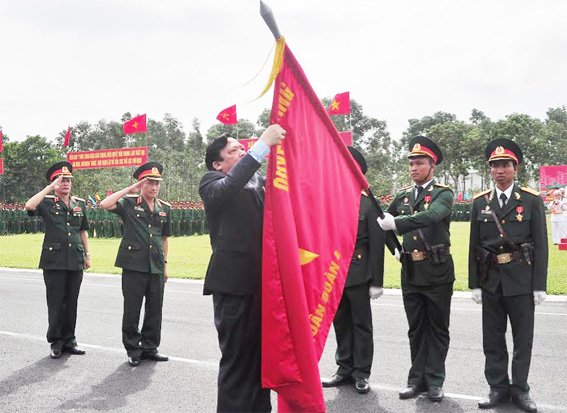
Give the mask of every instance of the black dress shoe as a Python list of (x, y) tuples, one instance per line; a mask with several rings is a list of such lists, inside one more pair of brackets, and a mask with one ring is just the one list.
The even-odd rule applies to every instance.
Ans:
[(131, 356), (133, 357), (128, 357), (128, 364), (133, 367), (136, 367), (140, 365), (140, 358), (135, 356)]
[(322, 386), (325, 387), (335, 387), (354, 383), (354, 379), (350, 376), (344, 376), (337, 374), (335, 374), (330, 380), (326, 380), (322, 381)]
[(402, 399), (409, 399), (415, 397), (420, 393), (421, 389), (421, 387), (417, 385), (411, 384), (409, 384), (406, 388), (399, 392), (399, 398)]
[(363, 394), (368, 393), (370, 389), (369, 382), (368, 378), (356, 378), (355, 381), (355, 387), (357, 392), (361, 394)]
[(50, 357), (53, 359), (58, 359), (60, 358), (62, 353), (61, 350), (57, 349), (51, 349), (50, 353)]
[(510, 400), (508, 391), (501, 391), (491, 390), (486, 398), (482, 400), (478, 403), (479, 409), (489, 409), (495, 407), (500, 404), (508, 402)]
[(142, 355), (142, 359), (144, 359), (156, 361), (161, 362), (170, 360), (169, 359), (169, 357), (158, 352), (153, 352), (151, 353), (145, 353)]
[(71, 346), (73, 347), (65, 347), (64, 350), (65, 351), (73, 355), (82, 355), (86, 354), (86, 351), (76, 346)]
[(535, 402), (530, 398), (528, 393), (521, 393), (517, 395), (511, 397), (513, 403), (515, 404), (523, 410), (527, 412), (533, 413), (537, 412), (537, 407)]
[(435, 402), (439, 402), (443, 400), (444, 396), (444, 392), (442, 388), (443, 387), (435, 386), (429, 386), (428, 389), (428, 397), (431, 401)]

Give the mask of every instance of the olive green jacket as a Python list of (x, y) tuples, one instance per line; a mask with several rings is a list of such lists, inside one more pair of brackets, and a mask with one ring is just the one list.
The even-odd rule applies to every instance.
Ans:
[(59, 198), (53, 195), (47, 195), (33, 211), (28, 211), (29, 216), (41, 216), (44, 222), (45, 233), (39, 267), (48, 270), (83, 270), (84, 262), (84, 249), (79, 232), (89, 230), (85, 200), (71, 195), (69, 207)]
[(127, 195), (118, 201), (117, 208), (111, 211), (122, 218), (124, 225), (124, 235), (118, 251), (115, 266), (128, 270), (163, 275), (164, 269), (164, 254), (162, 237), (170, 237), (172, 232), (171, 221), (171, 208), (169, 204), (157, 198), (154, 202), (154, 212), (152, 213), (148, 205), (141, 195)]
[[(534, 291), (546, 291), (548, 260), (548, 243), (544, 202), (539, 193), (531, 189), (514, 185), (512, 196), (502, 211), (494, 190), (487, 190), (476, 195), (474, 199), (470, 222), (471, 226), (469, 249), (469, 285), (470, 289), (481, 288), (494, 293), (501, 283), (503, 295), (509, 296), (525, 294), (530, 294)], [(489, 268), (486, 280), (480, 280), (478, 263), (476, 259), (476, 247), (481, 246), (495, 254), (505, 253), (513, 250), (512, 246), (501, 236), (491, 212), (493, 210), (504, 231), (513, 243), (520, 245), (526, 243), (533, 243), (534, 247), (532, 265), (517, 260), (504, 264), (493, 264)], [(489, 198), (488, 203), (485, 198), (486, 194)]]
[[(423, 252), (427, 249), (417, 229), (421, 229), (427, 243), (431, 246), (439, 245), (450, 246), (450, 226), (453, 201), (453, 192), (447, 185), (436, 184), (434, 179), (415, 200), (414, 185), (400, 190), (386, 211), (395, 216), (396, 232), (403, 236), (403, 247), (405, 252), (419, 251)], [(402, 267), (402, 284), (424, 285), (438, 285), (454, 281), (454, 265), (451, 255), (444, 255), (445, 261), (436, 265), (427, 258), (421, 261), (406, 260), (406, 267)], [(413, 207), (413, 215), (411, 211)]]

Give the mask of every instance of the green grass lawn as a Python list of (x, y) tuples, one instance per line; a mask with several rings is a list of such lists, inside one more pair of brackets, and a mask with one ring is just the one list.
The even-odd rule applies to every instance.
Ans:
[[(168, 271), (171, 277), (180, 278), (195, 278), (200, 279), (204, 277), (211, 252), (208, 234), (198, 236), (172, 237), (169, 242)], [(37, 268), (39, 260), (43, 234), (26, 234), (23, 235), (0, 236), (0, 267), (27, 268)], [(452, 253), (455, 264), (456, 279), (455, 290), (468, 290), (468, 257), (469, 223), (465, 222), (453, 222), (451, 226)], [(113, 266), (120, 239), (90, 239), (89, 243), (92, 256), (92, 268), (87, 272), (119, 274), (122, 270)], [(559, 251), (557, 246), (553, 245), (549, 234), (550, 257), (548, 279), (548, 293), (555, 294), (567, 294), (567, 251)], [(400, 288), (400, 275), (399, 264), (388, 252), (385, 264), (385, 288)]]

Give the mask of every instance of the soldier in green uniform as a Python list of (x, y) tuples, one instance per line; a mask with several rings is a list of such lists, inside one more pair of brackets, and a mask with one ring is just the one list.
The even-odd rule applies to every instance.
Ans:
[[(373, 357), (373, 330), (370, 300), (379, 298), (383, 292), (384, 258), (384, 233), (377, 224), (378, 213), (367, 193), (363, 190), (361, 198), (356, 242), (351, 262), (345, 283), (342, 297), (333, 322), (337, 341), (336, 361), (339, 367), (336, 374), (330, 379), (322, 382), (323, 387), (333, 387), (345, 384), (354, 383), (357, 392), (363, 394), (368, 393), (370, 389), (369, 382)], [(349, 151), (360, 167), (363, 174), (367, 172), (367, 164), (362, 154), (355, 147), (348, 146)]]
[[(137, 169), (132, 176), (140, 181), (130, 186), (112, 194), (100, 203), (100, 207), (119, 215), (124, 223), (124, 235), (120, 245), (115, 265), (123, 269), (122, 286), (124, 301), (124, 310), (122, 327), (123, 343), (127, 352), (129, 365), (134, 367), (139, 365), (141, 359), (150, 359), (156, 361), (167, 361), (168, 357), (158, 352), (161, 336), (163, 294), (164, 284), (167, 280), (167, 270), (168, 238), (171, 234), (171, 209), (169, 204), (157, 198), (162, 178), (163, 166), (156, 162), (148, 162)], [(145, 297), (145, 312), (142, 329), (138, 329), (141, 307)]]
[[(77, 346), (75, 331), (77, 312), (77, 303), (84, 270), (90, 268), (90, 255), (88, 245), (88, 224), (85, 200), (70, 195), (71, 190), (72, 166), (67, 162), (59, 162), (48, 169), (46, 176), (50, 184), (26, 202), (25, 208), (30, 216), (41, 216), (45, 225), (45, 234), (39, 267), (43, 269), (48, 309), (48, 324), (47, 339), (51, 346), (50, 356), (55, 359), (59, 358), (63, 350), (76, 355), (82, 355), (86, 352)], [(56, 195), (49, 195), (53, 190)]]
[[(544, 202), (538, 192), (515, 184), (514, 179), (523, 158), (522, 151), (516, 143), (508, 139), (499, 138), (488, 143), (485, 153), (496, 188), (479, 193), (475, 196), (472, 210), (469, 255), (469, 286), (472, 290), (472, 299), (482, 306), (483, 345), (485, 357), (485, 376), (490, 387), (489, 397), (479, 403), (479, 408), (492, 408), (510, 399), (522, 409), (529, 412), (537, 412), (537, 407), (529, 395), (528, 377), (532, 351), (534, 324), (534, 305), (545, 301), (548, 259), (548, 245)], [(511, 324), (514, 348), (511, 366), (512, 380), (508, 376), (508, 355), (505, 337), (509, 318)]]
[(406, 388), (399, 393), (400, 398), (405, 399), (414, 397), (423, 390), (427, 390), (429, 399), (433, 401), (441, 401), (445, 395), (442, 388), (445, 378), (445, 361), (449, 345), (449, 328), (451, 299), (453, 294), (454, 266), (450, 250), (450, 234), (449, 230), (453, 203), (453, 192), (448, 186), (437, 183), (434, 178), (435, 167), (443, 160), (442, 152), (436, 144), (426, 137), (419, 136), (411, 139), (409, 145), (409, 172), (414, 185), (403, 189), (398, 193), (388, 208), (384, 218), (378, 221), (383, 230), (396, 230), (403, 238), (403, 251), (400, 256), (402, 264), (401, 282), (404, 306), (409, 326), (408, 335), (410, 343), (411, 365)]

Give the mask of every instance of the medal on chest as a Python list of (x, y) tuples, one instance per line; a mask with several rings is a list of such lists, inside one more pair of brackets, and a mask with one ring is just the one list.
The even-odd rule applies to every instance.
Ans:
[(429, 207), (429, 204), (431, 200), (431, 195), (426, 195), (424, 198), (425, 201), (424, 208), (426, 211)]
[(519, 206), (515, 208), (517, 212), (516, 218), (518, 222), (522, 222), (523, 218), (522, 211), (523, 213), (523, 209), (524, 210), (522, 206)]

